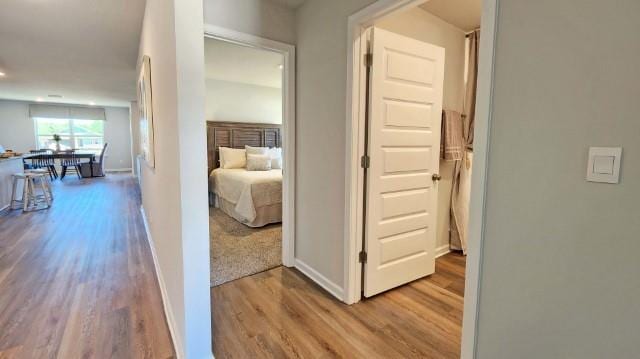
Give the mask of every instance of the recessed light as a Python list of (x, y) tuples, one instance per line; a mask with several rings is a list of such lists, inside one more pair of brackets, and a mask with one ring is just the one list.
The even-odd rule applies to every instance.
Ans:
[(96, 103), (92, 101), (90, 102), (89, 103), (90, 106), (94, 106), (95, 104)]
[(44, 101), (43, 98), (39, 97), (35, 99), (37, 100), (35, 101), (39, 102), (43, 102)]
[(0, 77), (4, 77), (7, 75), (3, 72), (0, 72)]
[(279, 66), (278, 64), (278, 67), (281, 71), (283, 69), (283, 65), (281, 63)]

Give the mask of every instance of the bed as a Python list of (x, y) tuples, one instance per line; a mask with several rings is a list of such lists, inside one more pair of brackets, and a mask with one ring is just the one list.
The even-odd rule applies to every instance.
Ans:
[(218, 168), (213, 170), (209, 178), (211, 187), (214, 192), (214, 205), (221, 210), (238, 221), (250, 227), (260, 227), (272, 223), (278, 223), (282, 221), (282, 169), (277, 169), (266, 171), (249, 171), (245, 169), (226, 169)]
[(208, 171), (209, 175), (209, 199), (210, 205), (215, 206), (234, 219), (250, 227), (260, 227), (273, 223), (278, 223), (282, 221), (282, 169), (274, 169), (267, 171), (250, 171), (245, 168), (224, 169), (220, 168), (220, 147), (237, 148), (242, 148), (246, 145), (256, 147), (281, 147), (280, 126), (276, 125), (253, 124), (226, 122), (207, 122)]

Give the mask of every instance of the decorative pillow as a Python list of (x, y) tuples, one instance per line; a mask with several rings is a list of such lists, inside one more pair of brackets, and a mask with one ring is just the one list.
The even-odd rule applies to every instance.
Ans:
[(223, 147), (219, 147), (220, 161), (220, 168), (226, 169), (243, 168), (246, 166), (246, 153), (245, 149), (238, 149)]
[(249, 155), (264, 155), (268, 154), (269, 150), (269, 148), (267, 147), (256, 147), (245, 145), (246, 154)]
[(271, 168), (274, 169), (282, 169), (282, 161), (283, 163), (282, 156), (282, 148), (270, 148), (269, 151), (269, 155), (271, 159)]
[(247, 171), (266, 171), (271, 170), (271, 158), (267, 155), (256, 155), (249, 154), (247, 157)]

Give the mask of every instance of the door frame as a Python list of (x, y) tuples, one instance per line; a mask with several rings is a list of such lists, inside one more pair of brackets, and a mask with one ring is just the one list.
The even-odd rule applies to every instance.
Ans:
[(204, 24), (204, 38), (211, 38), (240, 45), (279, 53), (283, 55), (284, 60), (282, 93), (283, 93), (283, 157), (284, 162), (283, 171), (283, 201), (282, 252), (283, 266), (291, 267), (295, 265), (295, 144), (295, 48), (296, 46), (213, 25)]
[[(344, 252), (344, 302), (351, 304), (359, 302), (362, 287), (361, 276), (361, 264), (358, 260), (358, 254), (362, 248), (363, 194), (364, 171), (360, 166), (360, 158), (364, 153), (366, 71), (363, 58), (366, 51), (366, 29), (385, 16), (420, 5), (429, 0), (379, 0), (352, 15), (348, 19), (346, 126), (346, 155)], [(484, 234), (485, 200), (491, 119), (492, 111), (495, 45), (498, 15), (498, 0), (483, 0), (482, 9), (481, 31), (474, 143), (474, 173), (472, 177), (469, 223), (469, 241), (466, 266), (461, 358), (470, 359), (475, 356), (477, 339), (477, 323)]]

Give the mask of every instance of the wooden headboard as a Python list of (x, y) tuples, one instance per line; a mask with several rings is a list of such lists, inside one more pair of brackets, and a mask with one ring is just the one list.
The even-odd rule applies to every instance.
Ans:
[(243, 148), (247, 145), (257, 147), (281, 147), (281, 126), (273, 124), (240, 123), (232, 122), (217, 122), (207, 121), (207, 143), (208, 173), (219, 166), (219, 147)]

